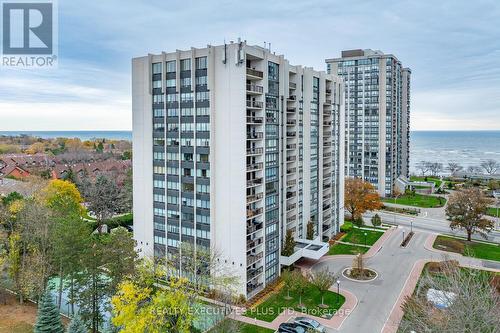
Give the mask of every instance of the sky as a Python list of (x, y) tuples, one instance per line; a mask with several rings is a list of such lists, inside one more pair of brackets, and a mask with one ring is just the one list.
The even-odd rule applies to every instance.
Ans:
[(240, 37), (249, 43), (263, 46), (264, 42), (271, 43), (272, 51), (283, 55), (293, 63), (326, 70), (324, 59), (338, 57), (343, 49), (370, 48), (393, 54), (412, 72), (411, 109), (411, 130), (500, 130), (500, 0), (429, 0), (361, 1), (313, 0), (235, 1), (105, 0), (101, 1), (59, 0), (59, 65), (57, 69), (39, 71), (0, 68), (0, 130), (131, 130), (131, 58), (148, 54), (221, 44)]

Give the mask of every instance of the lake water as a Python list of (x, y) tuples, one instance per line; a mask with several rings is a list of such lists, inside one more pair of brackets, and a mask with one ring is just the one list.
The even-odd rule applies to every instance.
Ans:
[[(454, 161), (461, 164), (465, 167), (472, 165), (478, 165), (482, 160), (489, 159), (494, 159), (500, 162), (500, 130), (498, 131), (412, 131), (411, 135), (410, 162), (411, 170), (415, 172), (415, 167), (418, 162), (423, 161), (440, 162), (444, 164), (450, 161)], [(132, 131), (0, 131), (0, 135), (14, 135), (25, 134), (37, 136), (44, 138), (67, 137), (77, 137), (83, 140), (98, 138), (132, 140)]]

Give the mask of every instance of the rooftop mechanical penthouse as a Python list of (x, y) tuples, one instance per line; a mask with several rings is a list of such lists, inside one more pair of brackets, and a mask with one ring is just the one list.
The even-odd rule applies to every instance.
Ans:
[[(281, 266), (291, 264), (302, 257), (319, 258), (328, 251), (327, 239), (337, 232), (343, 220), (343, 205), (345, 124), (343, 81), (336, 76), (301, 66), (293, 66), (281, 55), (276, 55), (265, 48), (240, 42), (135, 58), (132, 62), (133, 71), (134, 235), (142, 255), (175, 258), (182, 242), (220, 252), (221, 258), (240, 278), (240, 294), (250, 298), (279, 276)], [(293, 256), (280, 256), (287, 229), (292, 230), (297, 243)], [(306, 239), (307, 222), (314, 224), (314, 240)]]

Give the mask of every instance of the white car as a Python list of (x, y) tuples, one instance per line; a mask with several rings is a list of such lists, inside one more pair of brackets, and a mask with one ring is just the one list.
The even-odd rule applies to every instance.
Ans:
[(306, 328), (307, 329), (311, 329), (317, 332), (325, 332), (325, 327), (323, 326), (317, 321), (313, 319), (305, 317), (297, 317), (294, 319), (294, 323), (298, 324)]

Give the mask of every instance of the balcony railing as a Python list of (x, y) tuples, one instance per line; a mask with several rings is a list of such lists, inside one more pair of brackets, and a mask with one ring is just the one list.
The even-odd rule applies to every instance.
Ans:
[(294, 203), (292, 204), (287, 205), (286, 210), (289, 211), (290, 211), (296, 208), (296, 204)]
[(263, 193), (254, 193), (256, 194), (247, 195), (247, 203), (249, 203), (257, 201), (263, 198)]
[(251, 148), (247, 148), (247, 155), (255, 155), (262, 154), (263, 152), (263, 148), (261, 147), (255, 147)]
[(247, 209), (247, 218), (251, 218), (258, 215), (262, 214), (263, 210), (262, 208), (259, 208), (255, 209)]
[(263, 271), (263, 266), (260, 267), (256, 269), (251, 269), (247, 271), (247, 280), (250, 280), (261, 274)]
[(288, 132), (286, 133), (287, 137), (295, 137), (296, 136), (296, 132), (292, 131), (294, 132)]
[(263, 287), (263, 283), (248, 283), (247, 286), (247, 292), (248, 294), (252, 294), (255, 291)]
[(296, 89), (297, 86), (296, 83), (293, 82), (289, 82), (289, 87), (292, 89)]
[(263, 78), (263, 72), (261, 71), (256, 70), (251, 68), (247, 68), (246, 71), (247, 75), (250, 75), (256, 77)]
[(298, 145), (294, 144), (287, 144), (286, 147), (288, 149), (296, 149), (296, 146)]
[(288, 187), (296, 185), (296, 180), (295, 179), (287, 181), (287, 185)]
[(252, 133), (247, 133), (247, 139), (262, 139), (263, 137), (263, 133), (261, 132), (250, 132)]
[(263, 252), (259, 252), (258, 254), (252, 255), (248, 255), (247, 258), (247, 266), (249, 266), (261, 259), (263, 258)]
[(253, 163), (247, 164), (247, 171), (252, 171), (261, 170), (263, 167), (263, 163), (261, 162), (255, 162), (257, 163)]
[(259, 85), (251, 84), (247, 84), (246, 86), (246, 90), (250, 92), (259, 93), (263, 93), (263, 87)]
[(292, 113), (294, 113), (296, 110), (296, 108), (294, 107), (287, 107), (287, 112)]
[(249, 123), (262, 124), (263, 122), (263, 117), (253, 116), (247, 116), (247, 123)]
[(295, 125), (296, 124), (296, 120), (295, 119), (291, 119), (286, 121), (287, 125)]
[(247, 250), (249, 250), (263, 243), (263, 237), (258, 237), (258, 238), (251, 240), (247, 240)]
[(297, 169), (295, 168), (289, 168), (291, 169), (287, 169), (287, 175), (289, 175), (295, 173)]
[(291, 162), (296, 161), (296, 156), (288, 156), (286, 159), (287, 162)]
[(324, 104), (331, 105), (332, 104), (332, 100), (328, 99), (326, 99), (324, 103)]
[(247, 180), (247, 187), (256, 186), (262, 184), (262, 178), (257, 178), (255, 179)]
[(248, 108), (257, 108), (261, 109), (263, 107), (263, 103), (264, 102), (260, 101), (247, 100), (246, 103)]
[(296, 95), (290, 95), (287, 99), (291, 101), (295, 101), (296, 99)]

